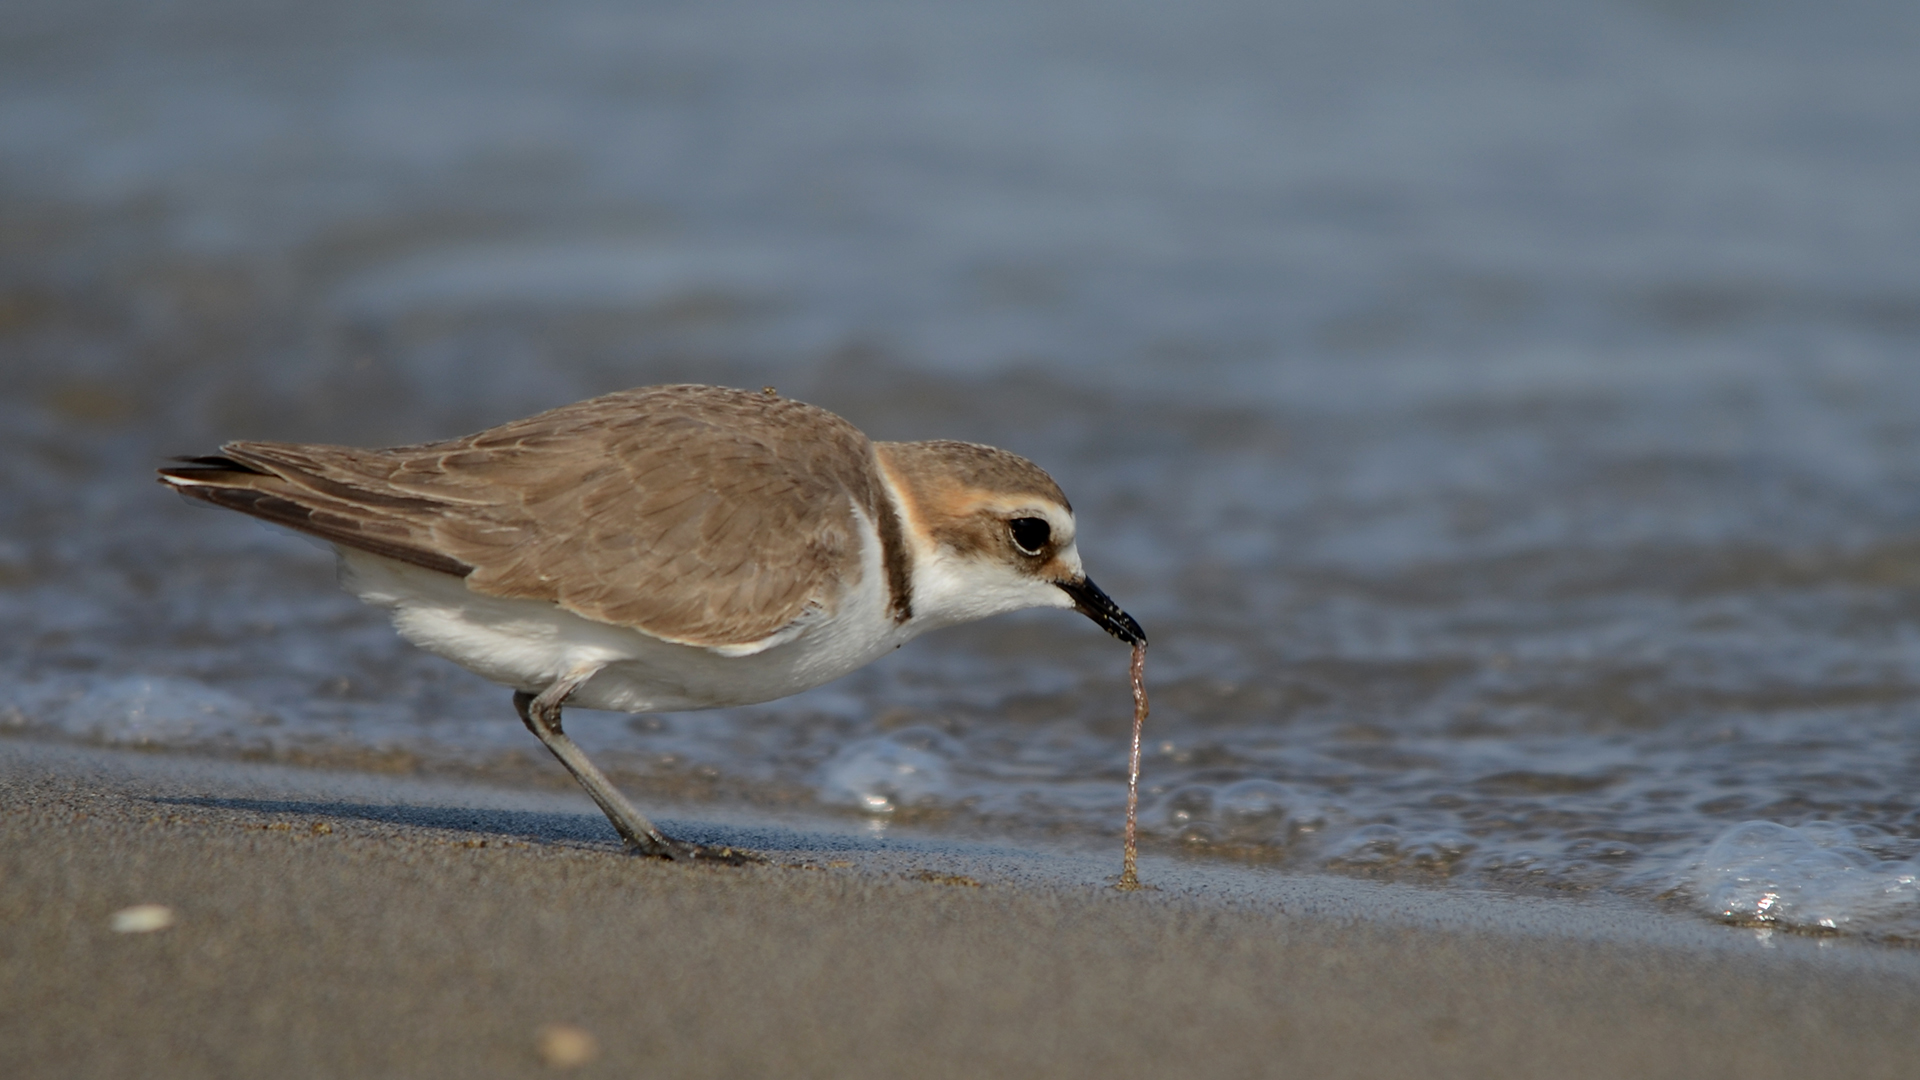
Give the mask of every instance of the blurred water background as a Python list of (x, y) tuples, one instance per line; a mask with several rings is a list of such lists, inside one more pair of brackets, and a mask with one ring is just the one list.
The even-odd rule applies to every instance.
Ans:
[[(668, 380), (779, 387), (887, 438), (955, 437), (1005, 445), (1048, 466), (1076, 502), (1089, 569), (1151, 632), (1147, 842), (1166, 851), (1464, 887), (1631, 894), (1738, 921), (1920, 940), (1920, 7), (1903, 0), (1445, 0), (936, 3), (895, 0), (533, 3), (10, 0), (0, 46), (0, 730), (10, 736), (565, 785), (497, 688), (399, 642), (378, 614), (336, 591), (327, 553), (233, 514), (197, 511), (153, 485), (155, 463), (238, 436), (383, 445), (457, 434), (599, 392)], [(1072, 614), (1040, 611), (940, 633), (829, 687), (759, 708), (642, 718), (575, 712), (569, 726), (639, 799), (781, 806), (873, 823), (1107, 843), (1119, 832), (1129, 711), (1124, 649)]]

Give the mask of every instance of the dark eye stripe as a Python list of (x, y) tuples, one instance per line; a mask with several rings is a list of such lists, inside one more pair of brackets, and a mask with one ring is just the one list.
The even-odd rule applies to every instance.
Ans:
[(1046, 547), (1050, 539), (1051, 531), (1049, 523), (1043, 519), (1030, 517), (1010, 519), (1009, 526), (1010, 533), (1016, 547), (1026, 554), (1037, 555)]

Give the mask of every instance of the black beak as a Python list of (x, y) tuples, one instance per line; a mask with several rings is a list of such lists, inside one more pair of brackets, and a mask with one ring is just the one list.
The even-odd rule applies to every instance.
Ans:
[(1073, 599), (1075, 609), (1088, 617), (1113, 636), (1126, 644), (1146, 644), (1146, 637), (1138, 622), (1122, 610), (1089, 578), (1083, 577), (1077, 581), (1059, 581), (1054, 583)]

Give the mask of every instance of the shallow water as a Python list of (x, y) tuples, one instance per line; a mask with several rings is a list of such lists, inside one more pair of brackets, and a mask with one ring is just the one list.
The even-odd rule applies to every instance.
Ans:
[[(678, 379), (779, 387), (887, 438), (959, 437), (1006, 445), (1048, 466), (1074, 499), (1090, 571), (1152, 635), (1143, 829), (1149, 848), (1417, 881), (1674, 897), (1707, 916), (1912, 940), (1920, 928), (1920, 286), (1920, 10), (1900, 4), (1385, 2), (1287, 5), (700, 5), (19, 5), (0, 35), (0, 616), (0, 726), (18, 735), (391, 768), (553, 777), (499, 689), (399, 643), (377, 615), (335, 591), (325, 552), (227, 513), (194, 511), (151, 484), (154, 463), (238, 436), (390, 444), (462, 432), (608, 389)], [(788, 805), (971, 831), (1113, 838), (1117, 859), (1129, 715), (1125, 650), (1078, 617), (1046, 611), (938, 633), (832, 686), (758, 708), (638, 719), (576, 712), (569, 727), (640, 796)]]

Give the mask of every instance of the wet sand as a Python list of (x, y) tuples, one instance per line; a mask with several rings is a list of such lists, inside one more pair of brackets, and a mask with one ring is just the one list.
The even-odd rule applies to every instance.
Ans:
[[(678, 822), (684, 831), (760, 843), (774, 863), (747, 870), (674, 866), (622, 855), (582, 800), (351, 774), (328, 774), (3, 740), (0, 747), (0, 1031), (10, 1076), (486, 1076), (540, 1073), (542, 1025), (577, 1025), (598, 1047), (576, 1076), (1200, 1076), (1725, 1077), (1910, 1075), (1920, 1044), (1920, 960), (1910, 951), (1784, 937), (1761, 949), (1749, 931), (1568, 901), (1515, 901), (1317, 878), (1248, 877), (1146, 859), (1142, 874), (1160, 890), (1123, 895), (1099, 886), (1101, 860), (936, 840), (883, 840), (790, 827)], [(153, 933), (114, 933), (112, 913), (133, 904), (167, 904), (177, 922)]]

